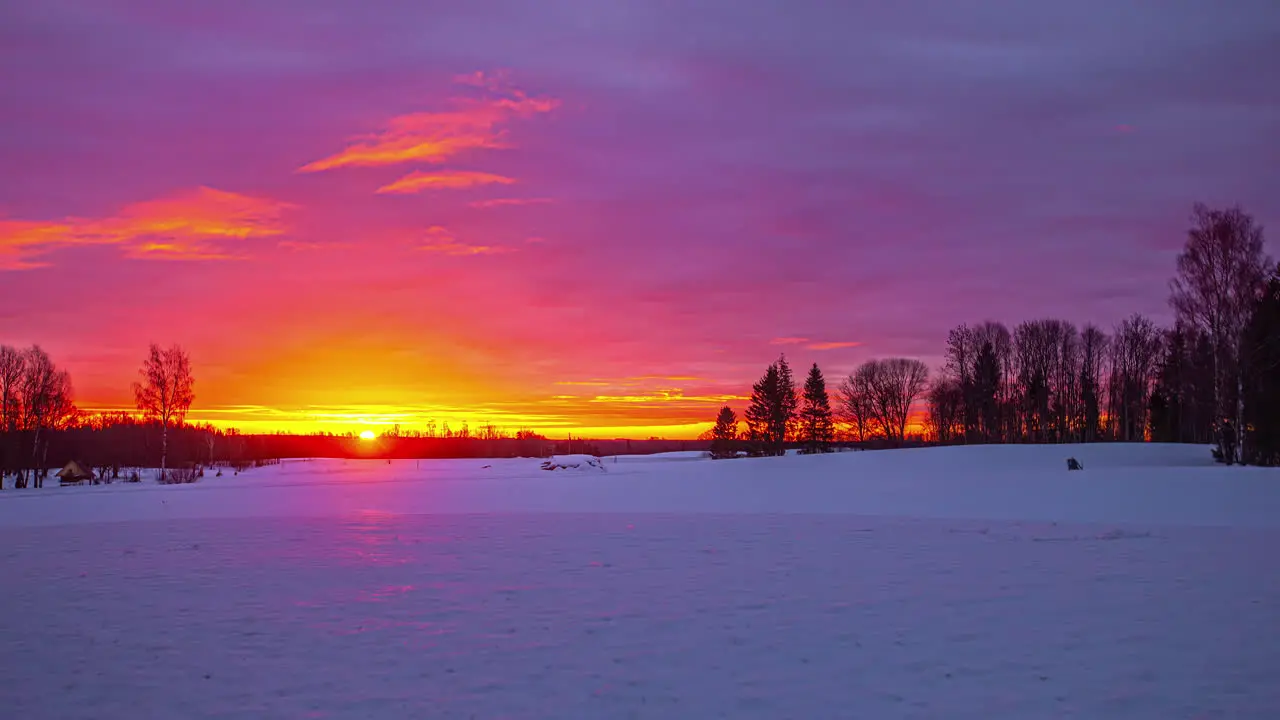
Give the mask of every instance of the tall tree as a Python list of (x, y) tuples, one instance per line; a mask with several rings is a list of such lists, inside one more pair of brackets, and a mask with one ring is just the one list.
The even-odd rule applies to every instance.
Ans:
[(947, 342), (945, 371), (954, 379), (962, 399), (960, 408), (963, 439), (968, 442), (976, 441), (980, 433), (979, 426), (978, 403), (975, 398), (976, 342), (974, 331), (964, 323), (949, 331)]
[[(1264, 285), (1269, 262), (1264, 253), (1263, 228), (1237, 206), (1220, 211), (1197, 203), (1193, 210), (1191, 227), (1183, 250), (1177, 260), (1177, 275), (1171, 282), (1170, 302), (1179, 320), (1207, 334), (1211, 343), (1214, 384), (1214, 415), (1218, 425), (1218, 444), (1225, 461), (1236, 462), (1244, 431), (1242, 381), (1238, 352), (1243, 333), (1257, 297)], [(1232, 437), (1226, 437), (1226, 428), (1231, 428)]]
[(808, 453), (829, 452), (833, 433), (833, 420), (829, 397), (826, 390), (825, 379), (818, 365), (814, 363), (810, 370), (803, 388), (802, 404), (799, 413), (803, 441)]
[(754, 384), (750, 403), (745, 413), (749, 437), (755, 453), (767, 455), (783, 455), (788, 432), (795, 417), (798, 401), (791, 371), (783, 356), (768, 367), (764, 375)]
[(783, 353), (777, 361), (779, 376), (779, 394), (774, 413), (774, 429), (780, 438), (779, 454), (785, 454), (785, 441), (794, 435), (793, 429), (799, 407), (799, 397), (792, 370)]
[(7, 432), (12, 432), (16, 431), (20, 414), (18, 389), (20, 380), (23, 374), (25, 358), (22, 352), (11, 346), (0, 345), (0, 431)]
[(922, 396), (927, 386), (928, 376), (927, 366), (918, 360), (903, 358), (890, 358), (866, 362), (858, 369), (857, 374), (864, 376), (866, 385), (870, 388), (874, 420), (889, 441), (900, 445), (905, 439), (905, 431), (911, 408), (915, 401)]
[(855, 442), (863, 442), (868, 439), (872, 421), (872, 412), (871, 392), (865, 377), (856, 372), (843, 379), (838, 389), (838, 406), (840, 419), (848, 425)]
[(168, 431), (171, 424), (181, 425), (194, 399), (193, 387), (194, 383), (189, 356), (178, 344), (165, 350), (152, 343), (149, 355), (140, 370), (141, 381), (133, 384), (137, 408), (150, 420), (157, 420), (161, 423), (162, 433), (160, 478), (164, 480), (166, 475), (168, 447)]
[(733, 458), (737, 453), (738, 418), (732, 408), (726, 405), (722, 407), (717, 416), (716, 422), (711, 434), (711, 456), (716, 459)]
[(926, 395), (928, 410), (927, 420), (934, 440), (940, 444), (950, 444), (963, 435), (962, 413), (964, 400), (959, 381), (952, 377), (942, 377), (931, 385)]
[(1280, 266), (1277, 266), (1254, 308), (1246, 328), (1241, 348), (1244, 405), (1243, 418), (1247, 429), (1241, 462), (1259, 465), (1280, 465)]
[(1110, 384), (1111, 414), (1114, 418), (1116, 439), (1123, 441), (1142, 441), (1148, 424), (1146, 414), (1149, 407), (1149, 394), (1154, 383), (1156, 366), (1162, 349), (1162, 335), (1151, 320), (1139, 314), (1134, 314), (1117, 326), (1111, 346), (1112, 379)]
[(21, 442), (18, 437), (19, 423), (22, 416), (19, 389), (19, 385), (23, 374), (25, 357), (23, 353), (14, 347), (0, 345), (0, 489), (3, 489), (3, 477), (9, 472), (18, 470), (22, 453)]
[(1001, 436), (1001, 414), (999, 400), (1001, 377), (1000, 364), (993, 344), (989, 341), (983, 341), (975, 356), (970, 389), (967, 397), (963, 398), (965, 404), (972, 406), (971, 421), (977, 423), (977, 435), (982, 442), (998, 442)]
[(1098, 439), (1101, 431), (1101, 386), (1103, 375), (1103, 367), (1107, 354), (1108, 338), (1102, 330), (1093, 325), (1086, 325), (1080, 336), (1080, 371), (1079, 390), (1080, 396), (1078, 406), (1080, 415), (1081, 437), (1084, 442), (1092, 442)]
[[(41, 488), (47, 468), (45, 464), (48, 444), (47, 431), (60, 428), (73, 412), (71, 379), (66, 371), (58, 369), (46, 352), (38, 346), (33, 346), (23, 353), (23, 373), (19, 380), (22, 414), (19, 427), (28, 434), (31, 442), (28, 469), (30, 469), (36, 486)], [(26, 487), (29, 483), (24, 471), (20, 477), (19, 486)]]

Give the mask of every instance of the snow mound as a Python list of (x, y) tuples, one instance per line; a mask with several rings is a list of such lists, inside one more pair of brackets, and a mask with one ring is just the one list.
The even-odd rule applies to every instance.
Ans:
[(552, 457), (541, 464), (541, 469), (550, 471), (561, 470), (598, 471), (603, 472), (607, 471), (602, 460), (598, 457), (587, 455), (562, 455)]

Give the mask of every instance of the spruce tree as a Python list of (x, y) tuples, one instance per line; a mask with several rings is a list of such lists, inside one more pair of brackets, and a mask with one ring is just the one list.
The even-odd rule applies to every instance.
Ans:
[(738, 418), (730, 406), (725, 406), (720, 409), (712, 434), (711, 455), (714, 459), (733, 458), (737, 453), (737, 432)]
[(824, 377), (818, 365), (814, 362), (804, 385), (800, 416), (802, 427), (803, 438), (808, 453), (828, 452), (833, 432), (833, 423), (829, 397), (826, 390)]
[(1245, 445), (1242, 449), (1242, 461), (1247, 464), (1262, 465), (1280, 465), (1280, 266), (1278, 266), (1256, 304), (1246, 327), (1241, 348), (1245, 432)]
[(787, 439), (794, 435), (793, 428), (799, 404), (799, 400), (793, 375), (784, 355), (776, 362), (778, 377), (778, 384), (776, 394), (772, 402), (770, 436), (771, 454), (778, 456), (785, 455)]
[(785, 444), (798, 407), (798, 398), (792, 374), (784, 356), (769, 366), (761, 379), (754, 384), (750, 403), (745, 413), (752, 453), (762, 455), (785, 455)]
[(778, 396), (779, 378), (777, 363), (769, 365), (763, 377), (754, 384), (749, 406), (744, 415), (747, 424), (748, 438), (750, 445), (750, 452), (754, 455), (765, 455), (771, 450), (769, 441), (772, 418), (773, 399)]

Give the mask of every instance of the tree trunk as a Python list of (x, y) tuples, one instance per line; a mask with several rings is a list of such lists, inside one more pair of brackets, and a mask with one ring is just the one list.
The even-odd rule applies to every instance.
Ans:
[(165, 483), (165, 479), (167, 456), (167, 421), (162, 424), (162, 451), (160, 473), (160, 481)]
[(1242, 373), (1237, 367), (1236, 376), (1237, 388), (1235, 417), (1236, 417), (1235, 429), (1236, 435), (1236, 444), (1237, 462), (1243, 464), (1246, 456), (1244, 447), (1245, 433), (1243, 407), (1243, 384)]

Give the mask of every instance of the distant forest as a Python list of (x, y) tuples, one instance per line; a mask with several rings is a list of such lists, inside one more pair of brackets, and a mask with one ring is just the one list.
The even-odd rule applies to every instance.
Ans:
[(840, 382), (832, 404), (822, 372), (815, 363), (799, 391), (785, 357), (772, 364), (754, 386), (743, 429), (733, 408), (722, 407), (714, 429), (707, 434), (717, 457), (780, 454), (789, 444), (817, 453), (841, 442), (877, 440), (891, 446), (905, 443), (908, 413), (921, 400), (925, 408), (923, 441), (940, 444), (1144, 441), (1212, 444), (1219, 462), (1280, 465), (1280, 270), (1265, 253), (1262, 228), (1238, 207), (1218, 211), (1198, 204), (1169, 289), (1175, 325), (1162, 329), (1145, 316), (1133, 314), (1109, 331), (1056, 319), (1027, 320), (1012, 328), (994, 320), (954, 328), (946, 338), (945, 365), (930, 382), (928, 368), (917, 359), (897, 358), (870, 360)]
[[(38, 346), (22, 349), (0, 345), (0, 478), (13, 477), (13, 487), (41, 487), (53, 469), (76, 460), (89, 481), (141, 480), (141, 468), (157, 468), (160, 482), (192, 482), (206, 472), (234, 472), (292, 457), (408, 458), (544, 456), (555, 453), (621, 453), (710, 448), (714, 457), (781, 454), (797, 446), (804, 452), (827, 452), (840, 446), (893, 447), (922, 443), (1037, 443), (1145, 441), (1213, 444), (1215, 458), (1227, 464), (1280, 465), (1280, 269), (1265, 253), (1262, 228), (1240, 208), (1213, 209), (1197, 204), (1169, 289), (1175, 323), (1167, 329), (1140, 315), (1128, 317), (1109, 331), (1056, 319), (1028, 320), (1012, 328), (994, 320), (954, 328), (946, 339), (944, 365), (931, 380), (929, 368), (917, 358), (880, 358), (862, 364), (830, 393), (821, 369), (814, 363), (799, 388), (785, 356), (770, 365), (755, 385), (741, 418), (732, 407), (721, 407), (714, 428), (696, 441), (549, 440), (530, 430), (508, 432), (488, 423), (475, 429), (429, 423), (425, 431), (389, 429), (373, 440), (331, 435), (248, 435), (184, 422), (195, 396), (191, 362), (183, 348), (151, 346), (133, 386), (137, 413), (86, 414), (74, 406), (71, 378)], [(924, 435), (908, 434), (912, 412), (924, 406)]]

